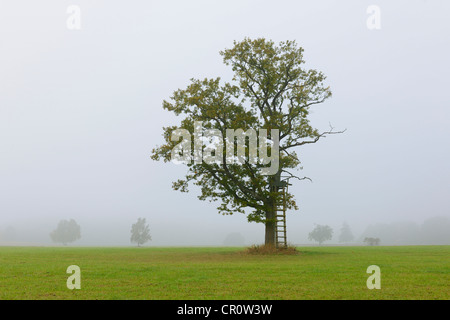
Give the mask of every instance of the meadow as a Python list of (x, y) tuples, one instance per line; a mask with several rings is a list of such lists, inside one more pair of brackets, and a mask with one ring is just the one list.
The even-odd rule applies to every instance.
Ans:
[[(143, 247), (139, 248), (121, 247), (0, 247), (0, 300), (30, 299), (69, 299), (74, 300), (99, 299), (103, 300), (120, 299), (167, 299), (174, 300), (211, 299), (244, 300), (267, 299), (273, 300), (336, 299), (352, 300), (357, 299), (434, 299), (445, 300), (450, 298), (450, 246), (358, 246), (324, 247), (298, 247), (299, 255), (251, 255), (243, 253), (245, 248), (223, 247)], [(65, 284), (69, 276), (66, 272), (68, 265), (78, 265), (81, 271), (81, 289), (69, 290)], [(378, 265), (381, 271), (381, 289), (368, 290), (366, 283), (370, 274), (365, 272), (370, 265)]]

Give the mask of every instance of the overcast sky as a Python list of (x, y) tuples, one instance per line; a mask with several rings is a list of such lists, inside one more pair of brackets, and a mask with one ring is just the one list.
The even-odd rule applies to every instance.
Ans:
[[(314, 182), (297, 182), (292, 188), (301, 210), (288, 213), (288, 241), (306, 244), (307, 234), (316, 224), (329, 224), (337, 231), (346, 220), (357, 235), (370, 224), (410, 220), (419, 224), (433, 216), (450, 216), (450, 101), (449, 97), (450, 49), (450, 2), (445, 0), (363, 1), (174, 1), (0, 0), (0, 231), (10, 226), (30, 237), (19, 240), (50, 243), (49, 233), (60, 219), (76, 219), (82, 230), (80, 245), (129, 244), (130, 225), (142, 216), (149, 222), (154, 245), (220, 245), (229, 233), (240, 232), (250, 244), (264, 242), (264, 225), (247, 222), (245, 215), (220, 216), (215, 208), (220, 204), (198, 201), (198, 189), (186, 194), (171, 190), (171, 183), (185, 174), (185, 167), (150, 160), (151, 149), (162, 142), (162, 127), (175, 122), (173, 115), (162, 109), (162, 101), (179, 88), (185, 88), (191, 78), (220, 77), (229, 80), (232, 73), (223, 63), (218, 51), (232, 47), (234, 40), (262, 37), (276, 41), (295, 40), (303, 47), (307, 67), (323, 71), (333, 92), (332, 98), (314, 108), (311, 118), (317, 129), (326, 130), (330, 122), (337, 130), (348, 129), (344, 134), (327, 137), (318, 143), (297, 149), (303, 164), (303, 173)], [(367, 26), (369, 4), (380, 8), (380, 29), (370, 30)], [(71, 4), (80, 8), (80, 30), (70, 30), (66, 23), (72, 14), (66, 11)]]

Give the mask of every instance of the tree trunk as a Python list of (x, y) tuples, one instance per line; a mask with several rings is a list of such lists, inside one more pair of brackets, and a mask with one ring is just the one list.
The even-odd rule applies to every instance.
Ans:
[(268, 246), (275, 246), (275, 231), (276, 226), (275, 221), (275, 212), (273, 209), (273, 205), (266, 213), (266, 220), (267, 220), (265, 224), (265, 245)]

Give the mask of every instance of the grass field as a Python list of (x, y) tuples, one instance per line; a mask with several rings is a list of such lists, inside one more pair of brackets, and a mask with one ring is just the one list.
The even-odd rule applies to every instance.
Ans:
[[(244, 248), (114, 248), (40, 247), (0, 247), (0, 299), (178, 299), (182, 300), (197, 299), (355, 299), (450, 299), (450, 246), (411, 246), (381, 247), (299, 247), (299, 255), (282, 255), (259, 256), (242, 254)], [(381, 290), (369, 290), (365, 283), (370, 275), (365, 272), (369, 265), (378, 265), (381, 270)], [(65, 284), (70, 275), (65, 272), (69, 265), (78, 265), (81, 270), (81, 290), (69, 290)]]

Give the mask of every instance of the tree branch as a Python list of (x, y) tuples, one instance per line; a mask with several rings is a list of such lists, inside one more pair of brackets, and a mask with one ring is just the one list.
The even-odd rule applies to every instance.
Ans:
[(289, 145), (280, 147), (279, 151), (284, 151), (287, 149), (294, 147), (301, 146), (306, 144), (310, 144), (318, 142), (322, 137), (326, 137), (327, 135), (344, 133), (347, 130), (345, 129), (342, 131), (331, 131), (335, 128), (331, 127), (331, 130), (322, 133), (317, 136), (313, 140), (303, 141)]

